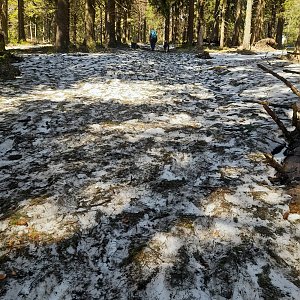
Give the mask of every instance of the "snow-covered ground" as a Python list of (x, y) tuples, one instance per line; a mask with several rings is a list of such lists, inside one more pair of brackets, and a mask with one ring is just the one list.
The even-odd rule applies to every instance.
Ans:
[[(0, 299), (160, 299), (300, 299), (300, 216), (291, 214), (287, 220), (283, 219), (290, 200), (283, 186), (272, 182), (275, 172), (264, 161), (263, 153), (268, 153), (284, 141), (279, 130), (256, 100), (289, 105), (298, 99), (281, 82), (257, 68), (256, 63), (271, 64), (273, 69), (286, 77), (299, 87), (299, 76), (282, 72), (283, 68), (299, 68), (266, 53), (252, 56), (212, 53), (213, 60), (201, 60), (189, 53), (168, 53), (144, 51), (118, 51), (113, 53), (84, 54), (24, 55), (24, 61), (19, 64), (23, 75), (14, 81), (0, 83), (0, 157)], [(291, 111), (276, 108), (287, 127), (290, 123)]]

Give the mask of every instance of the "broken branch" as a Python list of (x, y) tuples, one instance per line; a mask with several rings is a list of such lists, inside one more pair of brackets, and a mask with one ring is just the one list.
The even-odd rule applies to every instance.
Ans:
[(295, 55), (300, 55), (300, 53), (295, 52), (291, 52), (287, 51), (288, 54)]
[(281, 108), (286, 109), (291, 109), (292, 107), (292, 105), (283, 104), (279, 104), (273, 103), (267, 101), (253, 100), (243, 100), (243, 102), (250, 103), (255, 103), (263, 105), (263, 104), (267, 104), (269, 106)]
[(280, 173), (284, 173), (283, 168), (283, 166), (275, 160), (271, 154), (265, 153), (264, 154), (264, 155), (266, 159), (268, 164), (276, 170), (276, 171)]
[(283, 72), (287, 73), (300, 74), (300, 72), (291, 70), (284, 69), (286, 70), (283, 70)]
[(266, 103), (262, 103), (262, 104), (264, 108), (271, 117), (275, 122), (281, 130), (287, 140), (291, 142), (293, 140), (291, 135), (289, 131), (286, 128), (279, 118), (275, 113)]

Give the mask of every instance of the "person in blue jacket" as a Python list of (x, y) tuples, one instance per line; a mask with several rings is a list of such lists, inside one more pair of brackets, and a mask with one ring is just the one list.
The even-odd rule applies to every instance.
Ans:
[(153, 51), (154, 51), (157, 40), (157, 33), (155, 29), (151, 29), (149, 39), (152, 52)]

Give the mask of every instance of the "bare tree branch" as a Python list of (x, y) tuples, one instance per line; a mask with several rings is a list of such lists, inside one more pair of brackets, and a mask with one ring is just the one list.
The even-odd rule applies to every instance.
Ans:
[(262, 104), (264, 108), (271, 117), (275, 122), (281, 130), (283, 133), (285, 137), (289, 142), (293, 141), (293, 139), (290, 133), (286, 128), (274, 111), (265, 103), (262, 103)]
[(260, 64), (257, 64), (258, 67), (266, 72), (271, 74), (275, 77), (284, 82), (293, 92), (296, 95), (300, 98), (300, 91), (291, 83), (286, 79), (275, 72)]

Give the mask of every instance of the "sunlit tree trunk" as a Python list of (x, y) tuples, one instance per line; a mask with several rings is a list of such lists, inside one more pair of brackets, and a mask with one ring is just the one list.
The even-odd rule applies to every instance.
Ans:
[(53, 33), (52, 26), (52, 22), (54, 18), (49, 16), (48, 15), (47, 24), (47, 30), (48, 38), (48, 42), (51, 42)]
[(299, 25), (299, 31), (297, 40), (295, 44), (295, 53), (297, 53), (296, 57), (299, 61), (300, 59), (300, 23)]
[(100, 12), (99, 10), (100, 20), (100, 30), (99, 34), (100, 38), (100, 44), (102, 47), (103, 43), (103, 31), (104, 33), (103, 28), (103, 10), (101, 5), (100, 8)]
[(143, 28), (143, 43), (146, 43), (147, 41), (147, 22), (146, 17), (144, 17)]
[(221, 20), (220, 37), (220, 48), (222, 49), (224, 47), (225, 33), (225, 29), (226, 23), (225, 25), (226, 19), (226, 12), (227, 0), (222, 0), (222, 7)]
[(194, 8), (195, 0), (189, 0), (189, 4), (188, 9), (189, 7), (188, 14), (188, 22), (187, 35), (187, 39), (188, 45), (192, 45), (193, 44), (194, 32)]
[(115, 15), (116, 5), (115, 0), (108, 0), (107, 3), (107, 23), (108, 41), (108, 46), (111, 47), (115, 47), (116, 45), (116, 40), (115, 21)]
[(95, 36), (95, 27), (94, 29), (95, 21), (95, 0), (86, 0), (85, 5), (85, 43), (88, 48), (94, 49), (96, 45)]
[(253, 0), (247, 0), (247, 5), (245, 21), (244, 32), (244, 36), (243, 40), (242, 49), (246, 50), (250, 50), (251, 46), (251, 28), (252, 12)]
[(30, 17), (29, 23), (29, 27), (30, 41), (33, 41), (33, 34), (32, 25), (32, 21)]
[(45, 19), (43, 19), (42, 24), (42, 40), (44, 44), (46, 40), (46, 25), (45, 27), (46, 22)]
[(24, 13), (24, 0), (18, 0), (18, 40), (19, 42), (24, 41), (26, 40), (25, 31)]
[(57, 1), (56, 22), (56, 41), (55, 45), (58, 52), (67, 52), (69, 48), (69, 41), (70, 43), (69, 34), (69, 0), (59, 0)]
[(122, 41), (123, 43), (127, 43), (128, 27), (128, 13), (126, 9), (124, 12), (123, 28), (122, 29)]
[(104, 17), (104, 29), (105, 27), (104, 34), (104, 43), (107, 44), (108, 44), (109, 26), (108, 21), (109, 23), (108, 18), (108, 11), (107, 7), (108, 9), (107, 1), (105, 2)]
[(198, 29), (197, 42), (197, 46), (199, 51), (203, 51), (203, 36), (204, 18), (204, 1), (206, 0), (199, 0), (198, 13)]
[(179, 43), (178, 42), (179, 32), (179, 7), (177, 4), (174, 9), (173, 17), (172, 28), (173, 26), (172, 33), (172, 42), (175, 44)]
[(131, 19), (130, 21), (131, 15), (131, 6), (129, 2), (128, 7), (126, 14), (126, 28), (124, 32), (125, 36), (126, 42), (130, 40), (131, 38)]
[(70, 4), (70, 8), (71, 12), (70, 17), (70, 36), (73, 44), (77, 45), (77, 35), (78, 17), (78, 10), (76, 9), (78, 2), (77, 4), (77, 0), (72, 0)]
[(37, 19), (35, 17), (34, 22), (34, 29), (35, 27), (34, 32), (34, 41), (36, 44), (37, 40), (37, 25), (38, 27), (37, 23)]
[(233, 33), (232, 42), (232, 46), (236, 46), (240, 45), (240, 34), (242, 22), (242, 0), (236, 0), (235, 3), (236, 8), (235, 15), (235, 20)]

